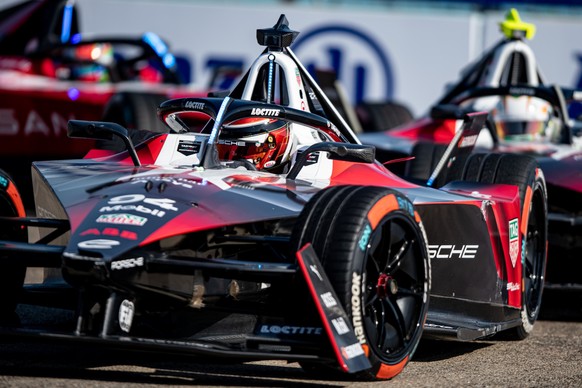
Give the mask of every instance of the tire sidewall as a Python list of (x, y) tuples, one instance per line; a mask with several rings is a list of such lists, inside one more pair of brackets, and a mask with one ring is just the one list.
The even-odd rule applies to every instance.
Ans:
[[(351, 279), (351, 285), (349, 294), (349, 300), (344, 300), (344, 305), (356, 336), (363, 347), (373, 367), (370, 373), (376, 378), (389, 379), (397, 375), (405, 366), (409, 360), (410, 355), (415, 351), (416, 345), (411, 349), (404, 349), (388, 363), (382, 360), (370, 344), (364, 325), (364, 304), (366, 280), (366, 263), (368, 252), (367, 242), (376, 230), (387, 220), (396, 218), (407, 223), (413, 228), (417, 228), (419, 234), (423, 239), (424, 270), (426, 274), (430, 274), (430, 266), (426, 249), (426, 235), (412, 204), (407, 198), (397, 192), (392, 192), (379, 198), (374, 205), (387, 198), (393, 196), (398, 207), (389, 209), (383, 214), (379, 221), (374, 225), (369, 221), (370, 212), (374, 211), (374, 206), (370, 208), (367, 215), (364, 219), (359, 235), (357, 248), (353, 250), (352, 265), (350, 273)], [(426, 302), (422, 314), (424, 318), (428, 309), (428, 294), (430, 287), (430, 276), (426, 276), (424, 288), (425, 292), (424, 298)], [(414, 337), (411, 341), (418, 343), (423, 329), (416, 330)]]
[[(529, 219), (533, 211), (538, 211), (534, 208), (537, 195), (541, 195), (543, 200), (538, 205), (543, 207), (542, 211), (544, 218), (543, 222), (544, 233), (544, 237), (547, 238), (547, 194), (544, 176), (542, 170), (537, 168), (530, 186), (532, 193), (531, 202), (529, 207), (523, 206), (522, 220), (529, 226)], [(528, 295), (525, 289), (522, 293), (521, 325), (518, 329), (518, 334), (526, 337), (533, 330), (534, 324), (539, 314), (543, 289), (543, 284), (537, 297), (538, 299), (536, 310), (533, 314), (528, 310), (529, 304)], [(529, 231), (526, 229), (523, 237), (522, 258), (521, 262), (522, 266), (522, 283), (526, 284), (526, 275), (525, 271), (526, 265), (526, 257), (527, 235)], [(547, 260), (547, 244), (542, 258), (541, 281), (543, 283), (545, 276), (545, 272)]]

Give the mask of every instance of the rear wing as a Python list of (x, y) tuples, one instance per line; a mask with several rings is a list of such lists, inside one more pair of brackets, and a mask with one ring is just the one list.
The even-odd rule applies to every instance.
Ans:
[(479, 133), (484, 126), (488, 116), (488, 112), (476, 112), (467, 114), (465, 119), (460, 129), (455, 134), (430, 176), (426, 183), (427, 186), (432, 186), (437, 179), (442, 176), (447, 176), (454, 169), (462, 168), (466, 159), (475, 147)]

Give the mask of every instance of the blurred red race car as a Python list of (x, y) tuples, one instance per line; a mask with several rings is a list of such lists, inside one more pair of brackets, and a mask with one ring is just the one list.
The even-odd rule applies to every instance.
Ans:
[(92, 147), (91, 143), (66, 140), (66, 127), (68, 120), (82, 117), (97, 120), (114, 121), (130, 128), (165, 131), (155, 114), (155, 108), (164, 100), (173, 97), (203, 95), (189, 88), (181, 78), (175, 58), (164, 41), (153, 32), (131, 37), (93, 37), (80, 33), (77, 11), (74, 1), (58, 0), (38, 0), (23, 2), (0, 11), (0, 160), (2, 167), (18, 175), (13, 166), (28, 166), (31, 160), (76, 157), (82, 156)]
[[(546, 177), (549, 202), (549, 256), (546, 282), (547, 288), (567, 288), (574, 289), (582, 287), (582, 242), (580, 238), (582, 230), (582, 181), (579, 176), (582, 169), (582, 123), (570, 117), (569, 111), (574, 112), (574, 108), (582, 97), (582, 92), (548, 84), (539, 69), (532, 50), (525, 41), (534, 37), (535, 25), (522, 21), (517, 11), (513, 8), (500, 25), (504, 38), (477, 60), (462, 70), (460, 80), (449, 87), (446, 93), (432, 108), (427, 116), (394, 129), (375, 133), (365, 133), (359, 136), (362, 143), (376, 145), (379, 161), (413, 155), (416, 161), (407, 165), (391, 164), (393, 171), (410, 178), (422, 180), (437, 188), (441, 182), (430, 180), (430, 172), (461, 124), (465, 113), (473, 111), (486, 111), (490, 113), (487, 125), (488, 131), (482, 131), (478, 138), (472, 139), (477, 147), (495, 151), (526, 154), (535, 156)], [(501, 158), (494, 154), (487, 157), (486, 165), (496, 165)], [(476, 172), (476, 177), (481, 176), (482, 172)]]

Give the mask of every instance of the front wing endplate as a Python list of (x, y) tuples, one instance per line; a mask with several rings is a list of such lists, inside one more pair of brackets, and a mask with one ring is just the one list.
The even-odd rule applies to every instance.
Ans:
[(333, 288), (311, 244), (307, 244), (296, 253), (300, 267), (331, 343), (338, 362), (343, 371), (350, 373), (370, 369), (371, 365), (364, 351), (355, 334), (346, 312), (341, 305)]

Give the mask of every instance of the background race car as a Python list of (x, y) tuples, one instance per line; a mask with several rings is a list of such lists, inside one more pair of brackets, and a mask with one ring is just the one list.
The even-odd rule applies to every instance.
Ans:
[[(413, 155), (417, 159), (406, 168), (403, 164), (393, 165), (393, 172), (422, 180), (428, 179), (432, 166), (436, 162), (459, 127), (465, 113), (473, 111), (486, 111), (490, 113), (486, 128), (476, 140), (478, 148), (500, 152), (525, 154), (535, 156), (546, 177), (549, 201), (549, 259), (545, 286), (553, 288), (582, 288), (582, 269), (581, 250), (582, 220), (581, 216), (582, 182), (579, 178), (582, 167), (581, 131), (582, 123), (577, 120), (582, 92), (548, 84), (538, 66), (533, 51), (525, 41), (534, 37), (535, 26), (521, 21), (517, 11), (512, 9), (500, 25), (504, 38), (461, 72), (461, 79), (448, 87), (447, 93), (432, 107), (429, 115), (395, 129), (377, 133), (361, 134), (360, 138), (363, 143), (375, 145), (378, 149), (377, 154), (380, 160)], [(485, 164), (498, 164), (499, 155), (479, 156), (488, 160)]]
[(20, 185), (29, 184), (30, 174), (29, 163), (35, 159), (81, 157), (94, 145), (90, 142), (66, 139), (67, 120), (78, 118), (113, 121), (130, 128), (145, 128), (155, 131), (167, 131), (154, 114), (159, 103), (170, 97), (204, 94), (187, 86), (179, 70), (177, 61), (164, 41), (154, 33), (146, 33), (140, 36), (92, 36), (81, 32), (74, 0), (39, 0), (22, 2), (0, 11), (0, 166), (12, 174)]
[[(265, 48), (236, 87), (225, 97), (183, 98), (164, 101), (156, 111), (172, 133), (156, 134), (134, 147), (129, 130), (115, 123), (73, 120), (68, 123), (68, 136), (98, 139), (120, 137), (126, 149), (122, 153), (94, 149), (85, 159), (35, 162), (32, 169), (37, 218), (25, 218), (16, 188), (6, 176), (0, 193), (4, 239), (0, 249), (5, 258), (0, 277), (2, 334), (60, 341), (68, 340), (247, 360), (278, 359), (297, 361), (311, 373), (349, 372), (361, 379), (389, 379), (399, 374), (410, 359), (423, 335), (468, 340), (502, 334), (517, 340), (527, 338), (537, 318), (542, 295), (546, 255), (547, 218), (545, 180), (532, 157), (509, 154), (493, 167), (469, 155), (487, 115), (470, 114), (431, 176), (444, 182), (439, 189), (409, 182), (393, 174), (374, 158), (374, 147), (363, 145), (289, 47), (297, 35), (283, 14), (273, 28), (257, 30), (257, 42)], [(466, 165), (496, 175), (493, 183), (460, 175)], [(41, 268), (41, 276), (31, 280), (31, 270)], [(198, 126), (201, 116), (209, 119), (203, 129)]]

